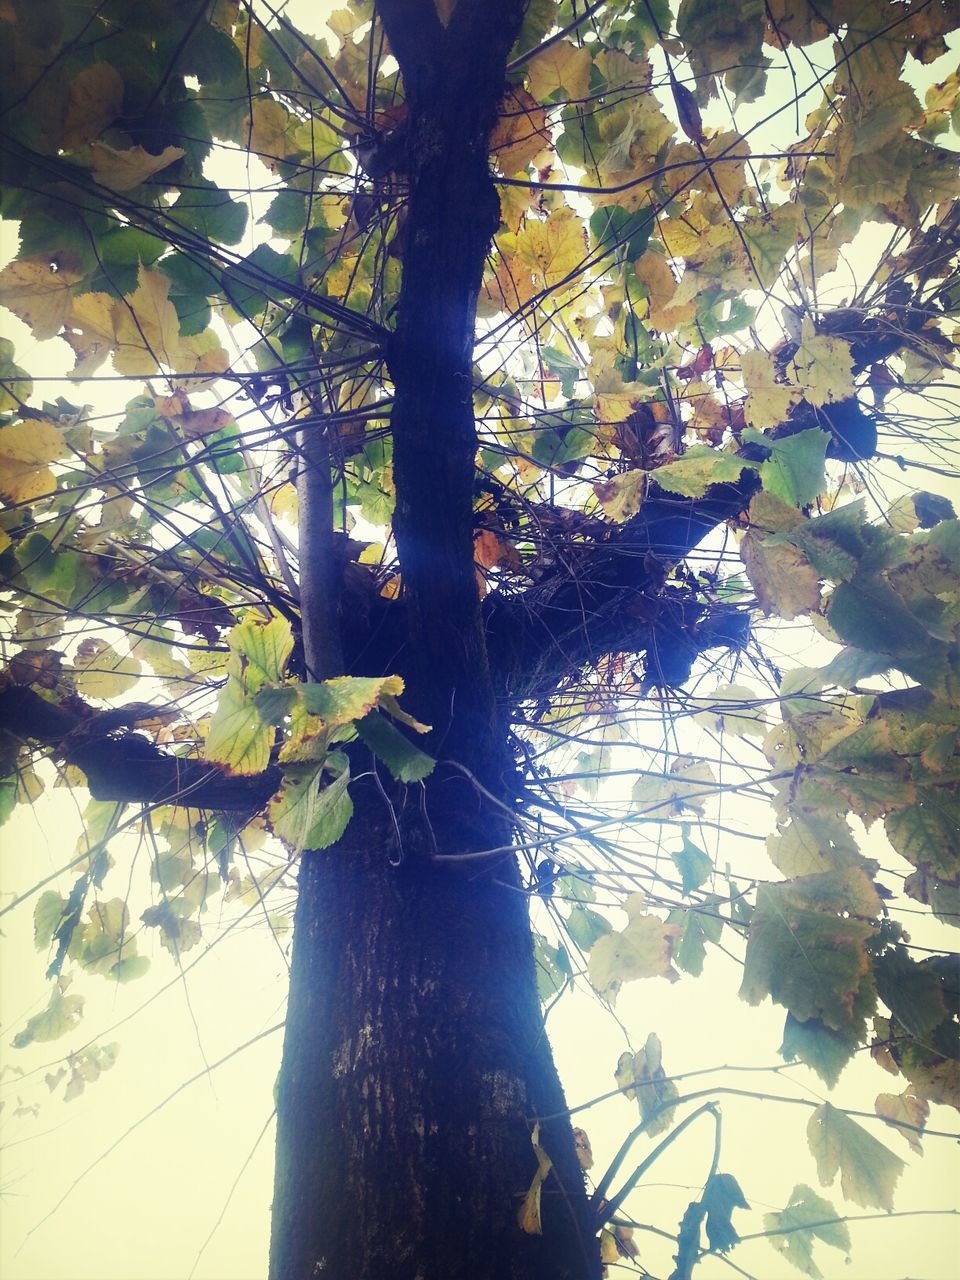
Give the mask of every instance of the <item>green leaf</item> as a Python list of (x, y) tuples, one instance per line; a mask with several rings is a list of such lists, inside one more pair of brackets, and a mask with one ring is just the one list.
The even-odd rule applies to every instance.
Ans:
[(808, 1143), (816, 1161), (820, 1183), (824, 1186), (831, 1185), (839, 1170), (843, 1196), (866, 1208), (876, 1207), (890, 1212), (893, 1208), (894, 1188), (904, 1167), (904, 1162), (847, 1115), (825, 1102), (814, 1110), (807, 1127)]
[(220, 693), (216, 710), (209, 724), (203, 758), (213, 763), (220, 764), (233, 774), (249, 776), (262, 772), (267, 768), (276, 734), (274, 726), (262, 722), (256, 704), (241, 680), (230, 677)]
[(797, 1184), (791, 1193), (788, 1203), (782, 1211), (766, 1213), (763, 1218), (764, 1230), (770, 1233), (769, 1242), (788, 1262), (813, 1280), (822, 1280), (822, 1273), (814, 1262), (813, 1249), (816, 1239), (848, 1254), (851, 1246), (848, 1227), (844, 1221), (831, 1221), (839, 1217), (833, 1205), (804, 1184)]
[(37, 948), (41, 950), (49, 946), (63, 918), (66, 901), (59, 893), (53, 890), (46, 890), (39, 898), (34, 908), (34, 940)]
[(756, 908), (751, 925), (740, 994), (749, 1004), (759, 1004), (767, 995), (786, 1007), (801, 1022), (817, 1017), (827, 1026), (848, 1035), (864, 1021), (856, 1001), (871, 972), (865, 945), (876, 933), (874, 923), (851, 914), (867, 906), (870, 882), (862, 871), (850, 869), (804, 877), (782, 884), (765, 884), (758, 887)]
[(579, 903), (574, 903), (566, 920), (566, 927), (573, 941), (584, 951), (588, 951), (600, 937), (611, 932), (612, 927), (606, 919), (597, 912)]
[(66, 995), (59, 981), (53, 989), (47, 1006), (43, 1011), (29, 1019), (26, 1025), (13, 1039), (12, 1044), (14, 1048), (24, 1048), (30, 1043), (51, 1041), (74, 1030), (81, 1018), (85, 999), (79, 995)]
[(960, 800), (955, 793), (933, 788), (921, 788), (918, 793), (917, 802), (885, 815), (884, 823), (888, 837), (896, 850), (915, 865), (929, 864), (944, 881), (954, 879), (960, 872), (960, 848), (957, 841), (957, 832), (960, 828)]
[(388, 720), (379, 711), (371, 711), (356, 723), (357, 732), (376, 757), (385, 763), (393, 776), (400, 782), (409, 783), (420, 781), (431, 773), (435, 766), (435, 760), (415, 746)]
[(800, 1061), (812, 1068), (831, 1089), (836, 1084), (844, 1067), (853, 1057), (859, 1045), (859, 1037), (832, 1029), (816, 1018), (800, 1021), (788, 1012), (785, 1022), (780, 1054), (787, 1062)]
[(308, 850), (320, 850), (335, 844), (342, 836), (353, 813), (353, 803), (347, 789), (350, 779), (349, 769), (345, 767), (341, 773), (320, 791), (314, 809), (312, 822), (306, 836), (305, 845)]
[(711, 485), (738, 481), (744, 469), (750, 469), (755, 465), (733, 454), (701, 445), (693, 445), (678, 459), (649, 473), (661, 488), (668, 492), (691, 498), (703, 497)]
[(940, 980), (934, 970), (922, 962), (914, 961), (901, 946), (886, 951), (876, 959), (874, 966), (878, 995), (909, 1034), (916, 1039), (922, 1039), (948, 1016), (948, 1011), (943, 997)]
[(645, 914), (646, 898), (640, 894), (634, 894), (627, 900), (626, 909), (631, 918), (624, 931), (610, 933), (599, 939), (591, 949), (588, 965), (589, 980), (596, 991), (612, 1005), (623, 982), (658, 976), (675, 982), (679, 976), (671, 963), (675, 945), (681, 931), (681, 925), (666, 922), (657, 916)]
[(309, 713), (317, 716), (329, 726), (335, 726), (361, 719), (380, 704), (381, 698), (385, 695), (396, 696), (403, 692), (403, 682), (400, 677), (392, 676), (375, 678), (343, 676), (331, 679), (321, 684), (304, 683), (299, 688), (299, 695)]
[(246, 688), (255, 693), (267, 682), (277, 683), (281, 680), (285, 666), (293, 647), (293, 638), (290, 624), (285, 618), (275, 617), (266, 622), (252, 613), (228, 633), (227, 641), (231, 654), (227, 671), (244, 682)]
[(702, 973), (706, 955), (706, 943), (719, 943), (724, 923), (719, 914), (720, 899), (708, 894), (709, 901), (699, 908), (675, 909), (668, 914), (667, 923), (680, 925), (682, 931), (674, 946), (674, 958), (678, 967), (694, 976), (698, 976)]
[(823, 491), (825, 484), (825, 455), (829, 437), (820, 428), (815, 427), (776, 440), (750, 428), (742, 434), (745, 441), (760, 444), (770, 450), (771, 457), (760, 465), (760, 477), (763, 488), (790, 505), (807, 506)]
[(17, 801), (18, 784), (16, 776), (9, 776), (0, 779), (0, 827), (6, 822), (12, 813)]
[(685, 828), (681, 850), (671, 856), (681, 875), (683, 894), (689, 895), (708, 879), (713, 871), (713, 863), (709, 855), (690, 840)]

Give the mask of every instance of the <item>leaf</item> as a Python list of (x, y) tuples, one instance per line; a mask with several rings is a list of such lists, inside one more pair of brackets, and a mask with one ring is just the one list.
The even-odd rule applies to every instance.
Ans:
[(151, 271), (142, 266), (138, 269), (137, 288), (114, 305), (116, 347), (114, 365), (118, 373), (151, 376), (163, 365), (170, 369), (177, 369), (181, 341), (179, 322), (175, 306), (169, 300), (170, 279), (164, 273)]
[(695, 722), (718, 732), (726, 732), (741, 737), (764, 736), (768, 724), (763, 707), (759, 704), (764, 700), (754, 691), (741, 683), (720, 684), (711, 694), (688, 698), (688, 704), (692, 707), (700, 706), (705, 708), (692, 714)]
[(610, 932), (612, 927), (606, 919), (595, 911), (579, 903), (574, 903), (566, 920), (566, 927), (572, 940), (584, 951), (588, 951), (599, 938)]
[(760, 478), (764, 489), (790, 505), (807, 506), (823, 491), (825, 484), (824, 463), (829, 436), (818, 427), (813, 427), (777, 440), (750, 429), (743, 433), (743, 441), (761, 444), (770, 450), (771, 457), (760, 465)]
[(702, 906), (685, 909), (673, 909), (668, 914), (667, 923), (680, 925), (682, 931), (674, 947), (674, 959), (680, 969), (696, 977), (702, 973), (706, 956), (706, 943), (718, 944), (721, 936), (724, 922), (719, 913), (721, 901), (713, 895), (705, 895), (705, 901)]
[(637, 514), (645, 497), (648, 483), (648, 472), (639, 469), (622, 472), (608, 480), (596, 482), (593, 487), (594, 492), (602, 507), (606, 517), (617, 523), (623, 523)]
[(63, 433), (47, 418), (31, 419), (0, 427), (0, 494), (13, 503), (28, 503), (54, 491), (56, 487), (55, 477), (47, 464), (64, 455), (69, 450)]
[(943, 879), (949, 880), (960, 874), (960, 855), (956, 835), (960, 821), (960, 800), (946, 792), (940, 793), (932, 788), (924, 788), (919, 794), (917, 802), (885, 815), (884, 824), (888, 838), (896, 851), (917, 866), (928, 862)]
[(747, 575), (756, 592), (758, 604), (766, 615), (776, 614), (786, 620), (791, 620), (805, 613), (815, 612), (820, 604), (819, 576), (804, 553), (791, 543), (764, 536), (759, 530), (750, 529), (741, 543), (741, 554)]
[(910, 1035), (917, 1039), (924, 1039), (949, 1015), (943, 996), (940, 980), (935, 970), (922, 962), (914, 961), (903, 948), (897, 947), (886, 951), (876, 959), (874, 967), (879, 997)]
[(782, 383), (778, 378), (772, 357), (762, 351), (747, 351), (741, 358), (743, 379), (748, 393), (746, 399), (744, 409), (746, 421), (753, 427), (763, 430), (774, 427), (786, 421), (789, 411), (801, 397), (800, 389), (795, 385)]
[(519, 1225), (526, 1234), (542, 1235), (540, 1200), (542, 1184), (552, 1169), (552, 1161), (541, 1146), (539, 1140), (539, 1121), (533, 1125), (531, 1140), (537, 1161), (538, 1167), (518, 1214)]
[[(922, 1134), (915, 1131), (924, 1129), (929, 1113), (930, 1108), (927, 1100), (918, 1096), (910, 1089), (899, 1095), (879, 1093), (875, 1101), (875, 1113), (895, 1126), (914, 1152), (919, 1155), (924, 1154), (921, 1140)], [(899, 1127), (901, 1124), (912, 1125), (913, 1129)]]
[(672, 964), (673, 949), (681, 930), (679, 925), (666, 923), (658, 917), (644, 914), (645, 897), (636, 893), (627, 900), (626, 908), (632, 919), (623, 931), (610, 933), (599, 939), (591, 950), (588, 962), (588, 974), (591, 985), (612, 1006), (622, 983), (648, 977), (659, 976), (675, 982), (679, 976)]
[(33, 391), (33, 384), (23, 369), (14, 362), (15, 346), (9, 339), (0, 336), (0, 413), (5, 413), (19, 408), (31, 398)]
[(107, 62), (97, 62), (80, 71), (71, 82), (64, 116), (63, 145), (67, 151), (77, 150), (94, 139), (117, 118), (123, 108), (124, 82), (119, 72)]
[(637, 1100), (646, 1135), (651, 1138), (668, 1130), (672, 1126), (676, 1110), (671, 1104), (680, 1097), (676, 1084), (666, 1076), (662, 1063), (662, 1045), (656, 1033), (650, 1032), (647, 1037), (643, 1049), (634, 1055), (624, 1052), (618, 1061), (615, 1077), (617, 1083), (628, 1099)]
[(735, 455), (703, 445), (693, 445), (685, 451), (683, 455), (673, 462), (658, 468), (652, 474), (658, 485), (668, 492), (691, 498), (703, 497), (710, 485), (739, 482), (743, 470), (751, 468), (752, 464)]
[(822, 1273), (813, 1260), (813, 1246), (817, 1239), (848, 1254), (851, 1246), (848, 1227), (844, 1221), (831, 1221), (839, 1217), (832, 1204), (804, 1184), (797, 1184), (791, 1193), (788, 1203), (782, 1211), (763, 1214), (763, 1224), (770, 1244), (788, 1262), (813, 1280), (822, 1280)]
[(280, 680), (293, 645), (290, 625), (284, 618), (260, 619), (252, 614), (231, 630), (227, 638), (230, 654), (227, 682), (221, 690), (216, 709), (208, 728), (203, 758), (226, 767), (233, 774), (251, 775), (266, 770), (276, 734), (275, 728), (261, 717), (255, 697), (267, 683), (275, 683)]
[(706, 1232), (711, 1249), (723, 1254), (739, 1242), (739, 1236), (732, 1224), (732, 1213), (734, 1208), (750, 1209), (741, 1189), (734, 1175), (720, 1172), (714, 1174), (709, 1178), (703, 1193), (702, 1202), (707, 1211)]
[(298, 692), (308, 712), (319, 717), (326, 725), (335, 726), (361, 719), (381, 704), (381, 700), (386, 696), (397, 696), (403, 692), (403, 680), (398, 676), (380, 677), (345, 677), (336, 677), (321, 684), (303, 683)]
[(28, 325), (37, 341), (55, 337), (63, 328), (71, 303), (71, 290), (80, 278), (79, 272), (50, 255), (44, 257), (22, 258), (10, 262), (0, 273), (0, 302)]
[(251, 613), (228, 633), (227, 640), (231, 655), (227, 669), (236, 677), (241, 678), (252, 692), (257, 692), (264, 684), (280, 682), (293, 647), (293, 637), (289, 622), (284, 617), (275, 617), (265, 620)]
[(740, 994), (748, 1003), (757, 1005), (768, 995), (787, 1008), (800, 1023), (816, 1017), (831, 1029), (847, 1034), (862, 1021), (862, 1012), (858, 1012), (857, 999), (870, 982), (871, 968), (866, 945), (876, 931), (870, 919), (856, 919), (852, 912), (879, 911), (879, 903), (864, 872), (853, 869), (802, 877), (783, 884), (764, 884), (759, 887), (749, 935)]
[(339, 775), (321, 790), (314, 808), (312, 822), (306, 835), (305, 846), (310, 850), (324, 849), (336, 843), (342, 836), (353, 814), (353, 803), (347, 789), (350, 779), (349, 768), (344, 768)]
[(648, 315), (651, 326), (662, 332), (669, 332), (692, 320), (696, 312), (695, 302), (689, 301), (677, 302), (678, 282), (664, 256), (650, 249), (634, 263), (634, 273), (644, 289), (648, 302)]
[(396, 781), (407, 783), (420, 781), (431, 773), (435, 766), (435, 760), (415, 746), (378, 711), (371, 711), (356, 723), (357, 733), (374, 754), (385, 763)]
[(49, 946), (62, 921), (67, 901), (55, 890), (46, 890), (39, 898), (34, 908), (34, 939), (36, 947), (41, 950)]
[(550, 133), (546, 126), (546, 117), (543, 109), (527, 91), (517, 86), (510, 86), (500, 103), (499, 116), (489, 140), (489, 149), (500, 172), (507, 177), (523, 171), (550, 143)]
[(793, 359), (793, 367), (797, 382), (809, 404), (818, 407), (854, 397), (856, 390), (852, 375), (852, 360), (849, 343), (839, 338), (816, 334), (809, 318), (804, 318), (802, 334), (802, 342)]
[(118, 653), (103, 641), (89, 637), (79, 644), (74, 660), (74, 682), (79, 693), (84, 697), (108, 700), (128, 691), (137, 684), (140, 677), (141, 664), (133, 655)]
[(185, 149), (174, 146), (167, 146), (158, 154), (149, 153), (140, 145), (118, 150), (102, 142), (92, 142), (89, 148), (92, 176), (96, 182), (116, 192), (127, 192), (141, 185), (149, 178), (167, 168), (186, 154)]
[(582, 267), (587, 253), (586, 239), (582, 223), (572, 209), (565, 207), (553, 212), (547, 220), (528, 219), (516, 238), (512, 261), (528, 271), (532, 277), (536, 292), (556, 290), (569, 279), (574, 279)]
[(300, 123), (299, 117), (288, 111), (276, 98), (262, 96), (254, 99), (251, 105), (252, 118), (249, 122), (249, 141), (250, 151), (258, 156), (272, 173), (277, 173), (281, 167), (281, 162), (300, 153), (301, 149), (295, 136)]
[(681, 875), (682, 890), (685, 895), (689, 895), (707, 880), (714, 871), (713, 863), (708, 854), (691, 841), (685, 828), (681, 850), (671, 856)]
[(828, 1027), (818, 1018), (801, 1021), (788, 1012), (785, 1022), (783, 1039), (779, 1052), (786, 1062), (799, 1060), (810, 1067), (832, 1088), (838, 1081), (843, 1068), (852, 1058), (859, 1047), (859, 1036), (850, 1032), (845, 1033)]
[(51, 1041), (72, 1031), (80, 1021), (85, 999), (79, 995), (65, 995), (63, 985), (58, 981), (51, 992), (47, 1007), (42, 1011), (29, 1019), (26, 1025), (11, 1041), (13, 1048), (24, 1048), (30, 1043)]
[(815, 1158), (821, 1186), (831, 1185), (840, 1171), (842, 1195), (865, 1208), (875, 1207), (892, 1212), (894, 1189), (905, 1163), (848, 1116), (825, 1102), (813, 1111), (807, 1126), (808, 1143)]
[(574, 1128), (573, 1132), (575, 1148), (579, 1164), (583, 1170), (587, 1171), (593, 1167), (594, 1161), (590, 1140), (586, 1131), (581, 1128)]
[(553, 44), (531, 60), (527, 69), (528, 82), (531, 94), (541, 103), (554, 97), (558, 100), (581, 100), (587, 97), (592, 66), (591, 52), (586, 46), (578, 46), (566, 40), (562, 40)]

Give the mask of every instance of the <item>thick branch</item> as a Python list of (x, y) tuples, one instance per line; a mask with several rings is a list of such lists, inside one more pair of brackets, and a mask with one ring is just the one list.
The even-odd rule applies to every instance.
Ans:
[(744, 472), (740, 484), (714, 486), (703, 500), (691, 501), (660, 493), (648, 498), (636, 517), (622, 525), (603, 525), (604, 540), (571, 545), (570, 554), (556, 570), (516, 597), (489, 595), (484, 603), (488, 648), (499, 694), (513, 699), (546, 695), (583, 668), (610, 654), (652, 652), (648, 668), (665, 683), (682, 683), (696, 654), (710, 647), (741, 644), (746, 637), (741, 613), (707, 608), (693, 593), (664, 592), (666, 569), (686, 557), (712, 529), (743, 510), (758, 486), (754, 472)]
[(101, 714), (74, 698), (75, 710), (52, 704), (29, 687), (10, 685), (0, 690), (0, 727), (22, 741), (49, 747), (61, 762), (81, 768), (94, 799), (142, 803), (175, 803), (205, 809), (258, 812), (280, 785), (281, 772), (278, 767), (250, 777), (230, 777), (214, 766), (168, 754), (141, 735), (124, 728), (124, 707)]

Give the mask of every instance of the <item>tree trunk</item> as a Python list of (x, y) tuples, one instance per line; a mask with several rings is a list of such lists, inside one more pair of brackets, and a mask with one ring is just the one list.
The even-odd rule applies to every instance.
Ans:
[[(426, 744), (440, 762), (425, 786), (384, 789), (362, 761), (354, 771), (355, 813), (338, 847), (302, 857), (285, 1045), (278, 1095), (277, 1165), (270, 1275), (276, 1280), (591, 1280), (599, 1274), (599, 1250), (537, 994), (527, 902), (513, 853), (466, 860), (461, 855), (512, 845), (512, 764), (491, 678), (473, 560), (473, 491), (477, 445), (472, 400), (475, 307), (486, 253), (498, 223), (498, 201), (489, 170), (488, 141), (504, 86), (504, 67), (519, 29), (524, 0), (459, 0), (444, 27), (431, 0), (379, 0), (377, 8), (403, 76), (407, 110), (405, 156), (409, 194), (402, 282), (387, 358), (395, 393), (391, 422), (397, 503), (394, 521), (403, 589), (405, 705), (435, 727)], [(540, 1116), (539, 1141), (555, 1163), (542, 1191), (542, 1235), (522, 1231), (517, 1216), (538, 1165), (530, 1137)], [(306, 635), (310, 610), (324, 605), (305, 590), (301, 600)]]
[(537, 992), (527, 911), (513, 855), (439, 864), (425, 856), (427, 843), (455, 852), (510, 843), (510, 824), (466, 787), (448, 778), (442, 809), (433, 795), (428, 828), (412, 795), (406, 804), (415, 811), (397, 827), (385, 797), (368, 776), (356, 785), (356, 812), (340, 845), (325, 853), (306, 853), (302, 864), (284, 1053), (278, 1100), (278, 1145), (270, 1276), (278, 1280), (579, 1280), (598, 1276), (597, 1246), (567, 1118), (543, 1122), (539, 1139), (555, 1163), (542, 1191), (543, 1236), (525, 1234), (517, 1214), (537, 1166), (530, 1139), (536, 1117), (556, 1117), (565, 1105), (545, 1034)]

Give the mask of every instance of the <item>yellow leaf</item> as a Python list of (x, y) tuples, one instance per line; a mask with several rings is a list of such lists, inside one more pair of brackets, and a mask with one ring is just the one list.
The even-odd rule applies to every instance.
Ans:
[(750, 529), (741, 544), (741, 554), (748, 577), (755, 590), (759, 605), (767, 615), (775, 613), (788, 621), (800, 615), (816, 611), (820, 604), (819, 577), (804, 553), (790, 543), (783, 542), (770, 546), (766, 545), (766, 535)]
[(623, 983), (649, 977), (659, 976), (675, 982), (679, 975), (672, 965), (673, 948), (682, 931), (682, 925), (666, 923), (658, 917), (645, 914), (646, 896), (638, 893), (630, 896), (625, 906), (631, 921), (623, 931), (606, 934), (596, 942), (590, 952), (588, 963), (588, 975), (591, 985), (612, 1006)]
[(518, 262), (529, 269), (539, 290), (551, 290), (561, 285), (568, 277), (577, 277), (577, 283), (582, 287), (582, 277), (576, 276), (582, 267), (587, 251), (582, 221), (570, 208), (565, 207), (553, 213), (545, 220), (528, 220), (516, 238), (515, 258)]
[(82, 696), (107, 700), (127, 691), (137, 683), (141, 668), (139, 660), (128, 654), (119, 654), (103, 641), (95, 638), (88, 638), (83, 641), (78, 648), (74, 661), (74, 680), (77, 690)]
[(179, 426), (185, 439), (190, 440), (198, 439), (217, 431), (234, 422), (233, 415), (218, 406), (202, 410), (188, 410), (173, 418), (174, 423)]
[(923, 1155), (923, 1148), (920, 1140), (921, 1135), (913, 1129), (902, 1128), (897, 1125), (898, 1121), (922, 1130), (925, 1126), (929, 1113), (929, 1104), (926, 1099), (917, 1096), (913, 1091), (908, 1089), (900, 1095), (880, 1093), (875, 1100), (875, 1110), (878, 1115), (894, 1124), (898, 1131), (917, 1154)]
[(90, 142), (115, 120), (123, 107), (124, 83), (118, 71), (107, 62), (98, 62), (81, 70), (70, 84), (64, 118), (63, 147), (70, 152)]
[(277, 172), (279, 162), (300, 151), (293, 136), (301, 122), (299, 118), (291, 113), (276, 99), (269, 97), (261, 97), (252, 100), (252, 126), (249, 134), (251, 152), (256, 153), (271, 172)]
[(138, 145), (127, 149), (119, 150), (101, 142), (92, 142), (89, 147), (92, 175), (96, 182), (114, 191), (125, 192), (139, 186), (154, 174), (166, 168), (185, 155), (185, 151), (180, 147), (168, 146), (157, 156)]
[(648, 473), (640, 468), (619, 474), (606, 481), (597, 481), (594, 486), (594, 492), (602, 507), (607, 518), (619, 523), (631, 518), (637, 514), (645, 496), (648, 482)]
[(275, 728), (262, 722), (254, 704), (241, 681), (231, 676), (220, 692), (216, 711), (210, 721), (204, 751), (204, 759), (223, 765), (231, 774), (250, 775), (264, 771), (269, 763), (270, 752), (275, 736)]
[(593, 1167), (594, 1161), (590, 1140), (586, 1131), (581, 1128), (575, 1128), (573, 1132), (577, 1157), (582, 1169), (587, 1170)]
[(797, 381), (807, 401), (815, 407), (821, 407), (829, 403), (844, 400), (854, 396), (856, 391), (852, 374), (852, 360), (849, 343), (841, 339), (815, 333), (812, 321), (808, 317), (803, 321), (802, 340), (793, 360)]
[(202, 390), (210, 380), (209, 375), (216, 375), (224, 372), (229, 368), (230, 362), (229, 356), (212, 329), (208, 328), (197, 334), (182, 338), (177, 351), (177, 370), (194, 375), (188, 378), (183, 376), (177, 380), (177, 386), (185, 390)]
[(64, 266), (59, 267), (52, 263), (48, 256), (16, 260), (8, 264), (0, 274), (0, 302), (28, 325), (36, 339), (43, 340), (56, 336), (62, 330), (71, 302), (71, 288), (80, 278), (80, 272)]
[(55, 479), (47, 464), (67, 452), (66, 442), (58, 428), (48, 419), (29, 419), (0, 428), (0, 493), (12, 503), (29, 502), (55, 490)]
[(559, 90), (564, 101), (585, 99), (588, 91), (592, 64), (589, 48), (579, 47), (565, 40), (555, 43), (534, 58), (528, 66), (528, 80), (531, 92), (540, 102), (544, 101)]
[(531, 1139), (538, 1164), (538, 1168), (518, 1214), (519, 1224), (524, 1233), (542, 1235), (540, 1204), (542, 1184), (552, 1168), (552, 1161), (539, 1143), (539, 1121), (533, 1127)]
[(73, 371), (84, 375), (95, 371), (112, 352), (116, 346), (114, 311), (115, 299), (105, 293), (83, 293), (72, 298), (66, 319), (63, 337), (77, 355)]
[(114, 363), (118, 373), (150, 375), (156, 373), (161, 364), (176, 370), (180, 345), (179, 320), (174, 305), (167, 299), (171, 279), (162, 273), (151, 271), (140, 265), (136, 290), (113, 305), (117, 346)]
[(634, 265), (635, 274), (647, 293), (649, 319), (652, 326), (663, 332), (670, 332), (692, 319), (696, 311), (696, 301), (690, 301), (677, 305), (674, 301), (678, 285), (672, 270), (663, 255), (647, 251)]
[(839, 1169), (841, 1177), (841, 1188), (845, 1197), (864, 1207), (875, 1207), (892, 1211), (895, 1185), (904, 1167), (904, 1162), (847, 1115), (827, 1103), (815, 1108), (808, 1124), (807, 1133), (810, 1149), (816, 1160), (821, 1186), (831, 1185)]
[(536, 156), (551, 144), (550, 132), (547, 128), (544, 110), (524, 88), (514, 86), (508, 89), (501, 102), (499, 118), (490, 138), (489, 147), (499, 171), (508, 177), (525, 169)]
[(790, 408), (801, 398), (800, 389), (794, 385), (788, 385), (778, 382), (774, 363), (771, 357), (762, 351), (748, 351), (742, 355), (742, 372), (744, 384), (748, 392), (744, 406), (744, 415), (748, 424), (762, 430), (778, 425), (785, 421)]

